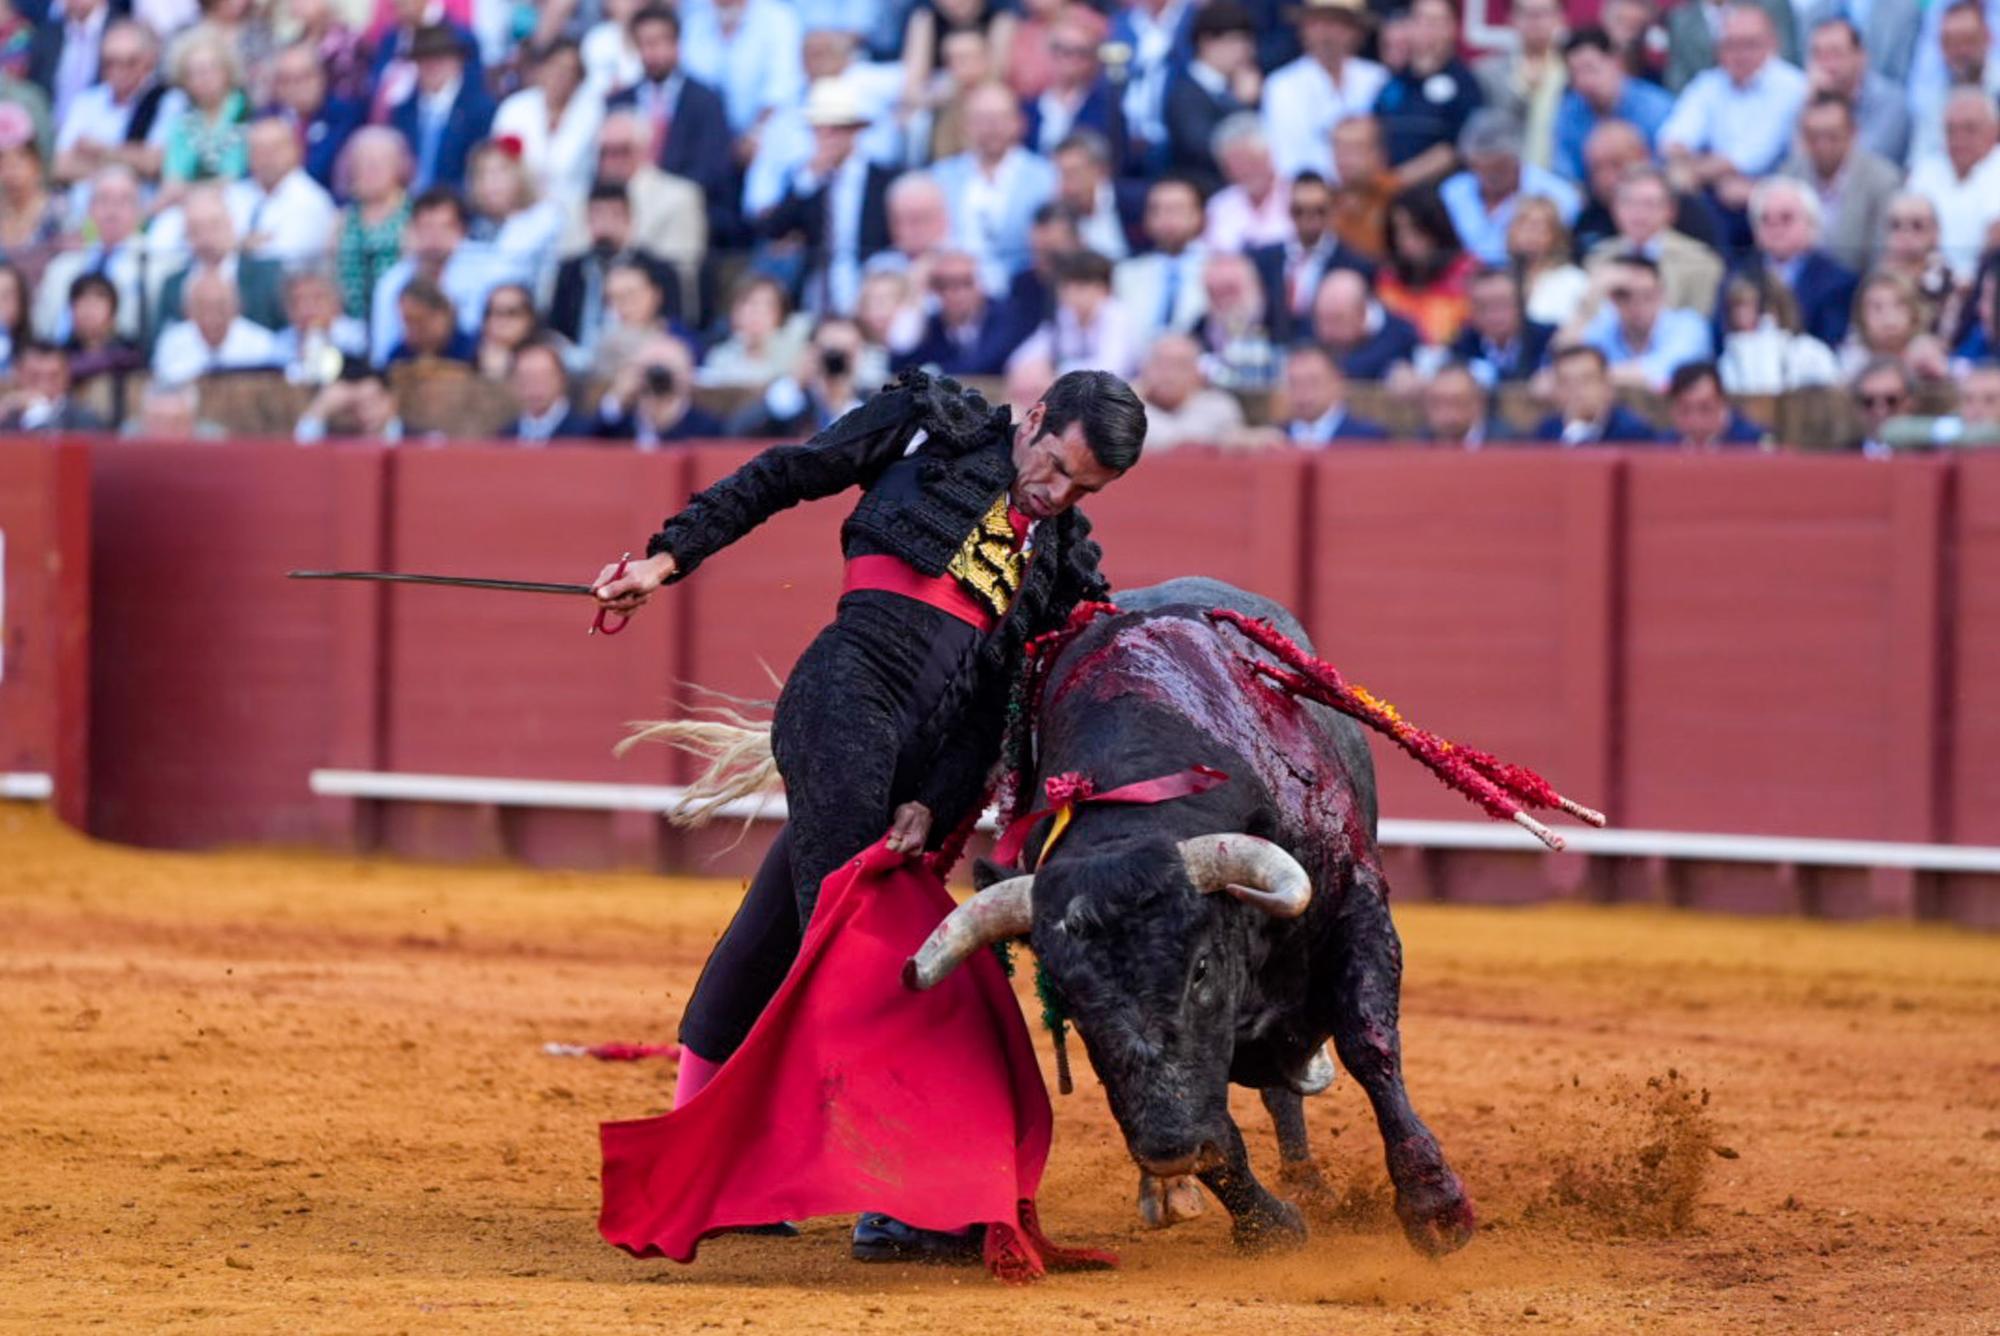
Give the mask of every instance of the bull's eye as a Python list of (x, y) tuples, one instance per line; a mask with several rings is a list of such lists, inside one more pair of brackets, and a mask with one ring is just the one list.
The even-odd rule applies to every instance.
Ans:
[(1194, 964), (1191, 981), (1194, 986), (1199, 987), (1206, 981), (1209, 973), (1209, 959), (1205, 954), (1197, 958)]

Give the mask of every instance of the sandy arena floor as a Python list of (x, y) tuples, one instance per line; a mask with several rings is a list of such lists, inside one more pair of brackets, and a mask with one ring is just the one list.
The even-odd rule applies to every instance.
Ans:
[[(420, 867), (295, 855), (168, 856), (88, 844), (34, 811), (0, 808), (0, 1322), (7, 1331), (396, 1332), (690, 1331), (1657, 1332), (2000, 1332), (2000, 940), (1942, 930), (1742, 921), (1635, 910), (1404, 908), (1409, 1084), (1478, 1200), (1485, 1229), (1468, 1250), (1436, 1264), (1412, 1255), (1386, 1213), (1380, 1142), (1350, 1081), (1310, 1105), (1316, 1145), (1347, 1201), (1303, 1253), (1262, 1261), (1233, 1255), (1220, 1211), (1165, 1235), (1142, 1232), (1130, 1207), (1134, 1178), (1087, 1065), (1058, 1115), (1043, 1212), (1056, 1235), (1118, 1247), (1125, 1269), (1010, 1291), (974, 1272), (865, 1267), (845, 1257), (845, 1221), (816, 1221), (800, 1241), (719, 1240), (692, 1267), (629, 1260), (596, 1238), (596, 1121), (661, 1110), (673, 1068), (545, 1057), (542, 1042), (663, 1039), (736, 890), (726, 883)], [(1271, 1137), (1248, 1097), (1244, 1126), (1267, 1164)]]

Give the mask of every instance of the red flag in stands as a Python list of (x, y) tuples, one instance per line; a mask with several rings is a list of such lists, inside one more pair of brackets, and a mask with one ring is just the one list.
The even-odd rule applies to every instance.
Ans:
[(791, 972), (739, 1051), (685, 1107), (659, 1117), (602, 1124), (603, 1181), (601, 1235), (634, 1255), (691, 1261), (702, 1238), (721, 1229), (832, 1214), (879, 1210), (918, 1228), (944, 1230), (986, 1224), (988, 1269), (1004, 1280), (1033, 1280), (1048, 1270), (1116, 1264), (1109, 1254), (1060, 1248), (1040, 1234), (1033, 1203), (1050, 1147), (1052, 1111), (1019, 1004), (997, 959), (983, 952), (930, 991), (915, 993), (901, 983), (901, 968), (954, 903), (934, 872), (877, 844), (824, 882), (819, 906)]

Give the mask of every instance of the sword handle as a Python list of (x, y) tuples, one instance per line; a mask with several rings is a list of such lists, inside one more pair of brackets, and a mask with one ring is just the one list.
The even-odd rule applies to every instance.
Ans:
[[(630, 621), (630, 615), (616, 613), (607, 606), (599, 606), (587, 634), (602, 634), (608, 637), (616, 634), (623, 630)], [(614, 580), (625, 573), (630, 559), (630, 553), (626, 552), (621, 557), (613, 576)], [(615, 626), (608, 619), (617, 618)]]

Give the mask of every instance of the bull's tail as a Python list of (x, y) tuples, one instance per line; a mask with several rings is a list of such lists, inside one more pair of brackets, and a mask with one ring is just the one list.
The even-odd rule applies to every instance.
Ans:
[(704, 761), (704, 768), (666, 815), (675, 826), (697, 828), (742, 803), (746, 824), (755, 814), (760, 799), (782, 792), (783, 786), (772, 751), (770, 720), (759, 713), (766, 705), (706, 691), (720, 703), (693, 706), (684, 717), (672, 720), (632, 722), (627, 735), (613, 749), (620, 756), (642, 742), (661, 742)]

